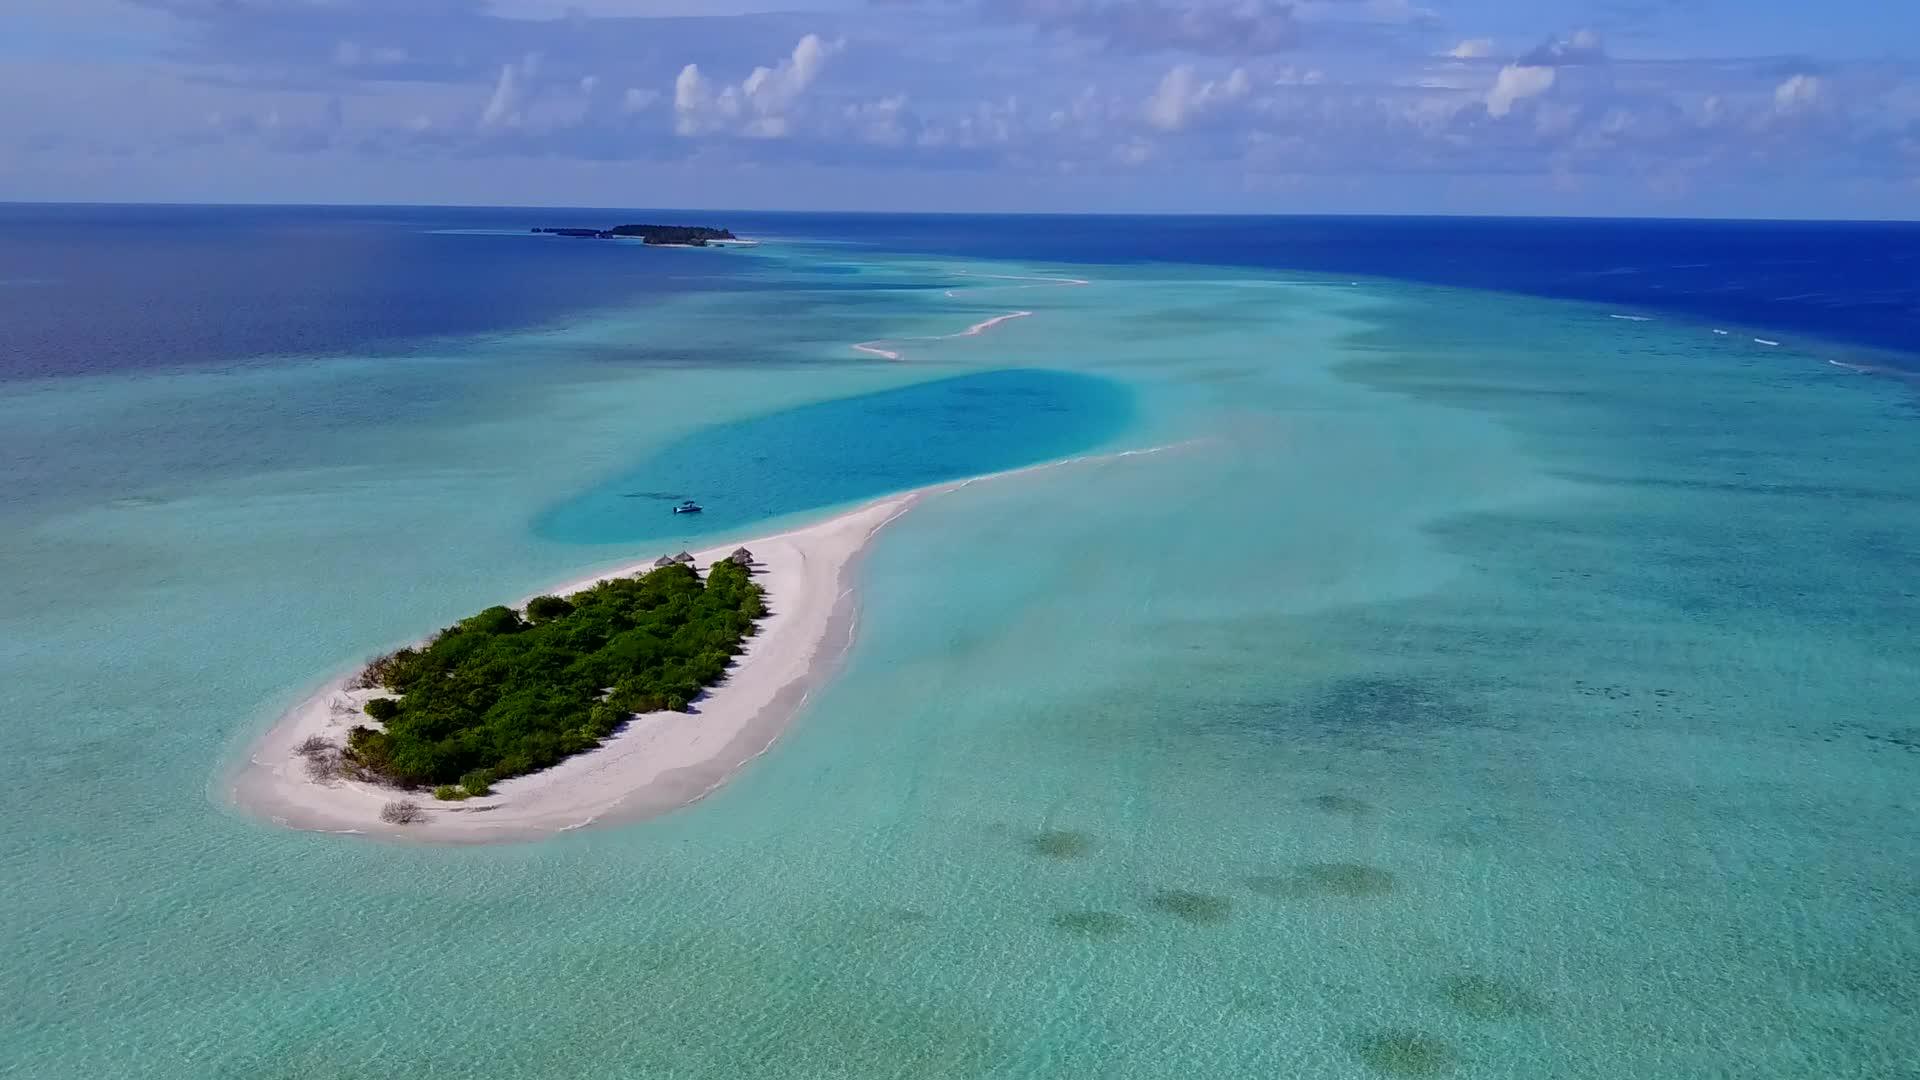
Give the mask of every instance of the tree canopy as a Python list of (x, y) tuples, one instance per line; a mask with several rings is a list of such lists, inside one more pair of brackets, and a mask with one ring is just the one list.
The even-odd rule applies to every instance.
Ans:
[(704, 579), (691, 567), (678, 564), (602, 583), (562, 601), (544, 597), (531, 606), (530, 620), (507, 606), (491, 607), (439, 632), (424, 648), (401, 650), (372, 662), (364, 681), (398, 695), (369, 701), (368, 715), (385, 721), (381, 728), (357, 726), (349, 736), (347, 756), (360, 768), (404, 787), (460, 783), (468, 789), (551, 766), (568, 756), (594, 748), (631, 714), (666, 709), (684, 711), (700, 690), (719, 681), (765, 612), (763, 592), (743, 566), (722, 561)]

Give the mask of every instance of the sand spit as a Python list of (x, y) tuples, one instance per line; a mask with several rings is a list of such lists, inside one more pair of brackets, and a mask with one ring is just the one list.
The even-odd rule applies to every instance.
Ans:
[[(343, 745), (348, 729), (364, 721), (361, 705), (380, 691), (350, 689), (357, 671), (336, 677), (281, 717), (252, 747), (230, 782), (229, 797), (241, 809), (297, 829), (445, 843), (479, 843), (527, 840), (588, 826), (642, 820), (691, 804), (717, 788), (774, 743), (847, 652), (856, 636), (857, 607), (851, 580), (859, 558), (877, 534), (923, 499), (987, 480), (1069, 465), (1115, 460), (1172, 449), (1158, 447), (1079, 457), (931, 486), (878, 499), (813, 525), (744, 543), (754, 553), (756, 579), (767, 591), (770, 612), (724, 681), (697, 700), (689, 713), (662, 712), (639, 715), (597, 749), (576, 755), (545, 771), (500, 782), (488, 796), (453, 803), (360, 780), (312, 780), (297, 747), (314, 736)], [(606, 579), (650, 570), (654, 556), (545, 591), (564, 596)], [(400, 798), (415, 801), (424, 817), (406, 826), (381, 821), (381, 808)], [(733, 542), (696, 553), (696, 566), (704, 569), (741, 545)]]

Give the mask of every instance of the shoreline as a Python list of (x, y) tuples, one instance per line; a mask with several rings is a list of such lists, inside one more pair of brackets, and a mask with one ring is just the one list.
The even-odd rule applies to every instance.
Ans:
[[(1109, 462), (1176, 449), (1180, 444), (1081, 455), (927, 486), (881, 497), (817, 523), (739, 544), (733, 541), (694, 553), (697, 566), (709, 566), (739, 545), (752, 549), (756, 579), (766, 591), (769, 611), (724, 680), (694, 700), (693, 711), (640, 714), (595, 749), (574, 755), (543, 771), (500, 781), (491, 795), (453, 802), (360, 780), (311, 781), (295, 748), (312, 734), (343, 741), (346, 730), (365, 719), (359, 704), (382, 691), (347, 689), (363, 668), (339, 673), (290, 709), (250, 743), (245, 758), (226, 775), (227, 801), (249, 815), (298, 830), (429, 843), (501, 843), (540, 839), (590, 826), (639, 822), (691, 805), (716, 790), (776, 743), (813, 694), (835, 673), (856, 640), (859, 613), (853, 575), (878, 534), (925, 499), (980, 483), (1071, 465)], [(568, 595), (603, 580), (652, 569), (650, 557), (576, 579), (534, 595)], [(378, 819), (385, 803), (402, 798), (418, 803), (426, 817), (412, 825), (393, 825)]]
[[(452, 803), (364, 780), (311, 781), (295, 748), (314, 734), (341, 743), (348, 728), (366, 721), (359, 705), (383, 691), (349, 689), (361, 667), (336, 675), (281, 716), (251, 746), (227, 783), (227, 801), (246, 813), (292, 829), (438, 843), (489, 843), (534, 839), (593, 825), (644, 820), (699, 801), (768, 749), (851, 647), (858, 618), (850, 575), (875, 536), (925, 496), (965, 481), (883, 497), (812, 525), (744, 542), (755, 554), (755, 579), (766, 591), (769, 611), (722, 682), (702, 693), (687, 713), (664, 711), (637, 715), (596, 749), (572, 756), (547, 769), (501, 781), (490, 795)], [(534, 595), (570, 595), (600, 581), (651, 570), (653, 557), (576, 579)], [(426, 816), (412, 825), (394, 825), (379, 820), (381, 807), (399, 798), (417, 802)], [(734, 542), (693, 553), (703, 570), (741, 544)]]

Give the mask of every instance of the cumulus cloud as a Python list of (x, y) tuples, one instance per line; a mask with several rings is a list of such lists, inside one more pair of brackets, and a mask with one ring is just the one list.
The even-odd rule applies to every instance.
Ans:
[(1529, 52), (1518, 61), (1520, 65), (1538, 67), (1556, 67), (1606, 63), (1607, 57), (1603, 41), (1597, 31), (1583, 28), (1565, 37), (1552, 39)]
[(520, 125), (528, 82), (537, 74), (540, 58), (538, 54), (529, 54), (517, 63), (511, 62), (503, 65), (495, 83), (495, 87), (482, 113), (481, 126), (487, 128), (513, 127)]
[(863, 142), (884, 146), (902, 146), (908, 141), (908, 134), (903, 121), (908, 101), (904, 95), (894, 94), (871, 102), (851, 104), (844, 109), (844, 116), (856, 138)]
[(717, 86), (694, 64), (685, 65), (677, 78), (674, 87), (675, 131), (683, 136), (728, 132), (766, 138), (784, 137), (789, 131), (789, 113), (820, 74), (839, 44), (826, 42), (815, 34), (807, 34), (798, 41), (791, 54), (774, 67), (757, 66), (741, 83)]
[(1180, 51), (1219, 55), (1257, 55), (1280, 51), (1299, 44), (1302, 34), (1299, 0), (982, 0), (983, 12), (997, 20), (1025, 22), (1133, 51)]
[(1143, 139), (1136, 138), (1113, 148), (1113, 158), (1122, 164), (1132, 167), (1143, 165), (1153, 157), (1153, 149), (1150, 143)]
[[(1753, 57), (1724, 42), (1690, 57), (1686, 41), (1637, 38), (1632, 21), (1608, 17), (1622, 56), (1591, 30), (1532, 39), (1502, 12), (1448, 32), (1408, 0), (130, 0), (177, 16), (150, 20), (174, 78), (146, 66), (120, 77), (119, 109), (77, 80), (68, 94), (38, 92), (34, 81), (0, 64), (0, 79), (23, 101), (37, 92), (55, 105), (0, 118), (0, 173), (12, 148), (49, 131), (142, 148), (181, 130), (261, 149), (324, 143), (344, 170), (392, 156), (484, 190), (493, 178), (471, 162), (545, 158), (587, 171), (626, 161), (721, 164), (812, 163), (843, 171), (856, 184), (860, 168), (971, 169), (980, 175), (1125, 176), (1129, 164), (1177, 175), (1278, 173), (1335, 176), (1472, 175), (1640, 179), (1672, 163), (1765, 183), (1794, 171), (1911, 176), (1920, 160), (1920, 96), (1910, 66), (1815, 55), (1785, 27), (1749, 28)], [(28, 0), (39, 7), (100, 10), (129, 0)], [(842, 32), (861, 44), (858, 66), (828, 45)], [(1644, 0), (1582, 0), (1567, 9), (1607, 11)], [(724, 20), (646, 17), (754, 11)], [(767, 201), (787, 197), (783, 179), (768, 179)]]
[(1518, 101), (1543, 94), (1555, 84), (1557, 73), (1553, 67), (1521, 64), (1509, 64), (1501, 69), (1492, 88), (1488, 92), (1484, 100), (1489, 114), (1496, 118), (1507, 116)]
[(1170, 69), (1146, 103), (1144, 112), (1148, 123), (1166, 132), (1184, 129), (1195, 116), (1247, 98), (1251, 90), (1251, 81), (1245, 69), (1235, 68), (1225, 80), (1200, 82), (1192, 65), (1180, 64)]
[(1823, 83), (1818, 77), (1805, 74), (1795, 74), (1778, 85), (1773, 92), (1776, 110), (1782, 113), (1800, 112), (1814, 105), (1820, 98), (1823, 92)]
[(333, 61), (337, 66), (349, 68), (367, 66), (382, 66), (400, 64), (408, 60), (409, 54), (405, 48), (394, 46), (365, 46), (353, 40), (341, 40), (336, 44), (333, 54)]

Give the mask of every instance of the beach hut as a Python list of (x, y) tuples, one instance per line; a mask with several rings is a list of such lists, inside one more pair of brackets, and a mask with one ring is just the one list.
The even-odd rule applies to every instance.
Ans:
[(727, 559), (743, 567), (750, 567), (754, 560), (752, 553), (744, 547), (739, 547)]
[(661, 556), (654, 564), (655, 569), (668, 567), (676, 565), (676, 561), (674, 557), (668, 556)]
[(684, 550), (672, 558), (673, 562), (690, 565), (695, 562), (693, 555)]

